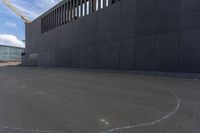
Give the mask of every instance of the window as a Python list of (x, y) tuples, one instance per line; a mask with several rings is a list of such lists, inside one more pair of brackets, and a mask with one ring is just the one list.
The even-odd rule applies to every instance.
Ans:
[(41, 19), (41, 32), (43, 33), (55, 28), (61, 25), (65, 24), (70, 21), (74, 20), (80, 17), (88, 15), (94, 12), (102, 9), (106, 7), (110, 6), (110, 4), (113, 4), (120, 1), (121, 0), (69, 0), (62, 5), (45, 16)]

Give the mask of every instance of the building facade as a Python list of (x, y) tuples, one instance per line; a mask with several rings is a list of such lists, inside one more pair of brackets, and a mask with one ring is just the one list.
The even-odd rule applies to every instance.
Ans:
[(26, 40), (27, 46), (25, 52), (25, 64), (30, 65), (60, 67), (86, 68), (105, 69), (118, 69), (123, 70), (146, 71), (176, 72), (185, 73), (200, 73), (200, 0), (116, 0), (63, 0), (63, 1), (26, 26)]
[(24, 51), (24, 49), (22, 48), (8, 46), (2, 45), (0, 43), (0, 62), (21, 62), (21, 55)]

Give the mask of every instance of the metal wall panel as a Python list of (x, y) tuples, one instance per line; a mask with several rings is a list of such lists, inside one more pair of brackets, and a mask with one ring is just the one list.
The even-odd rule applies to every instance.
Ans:
[(168, 32), (170, 33), (165, 33), (156, 35), (156, 40), (155, 45), (156, 43), (155, 50), (156, 65), (156, 69), (157, 71), (172, 72), (178, 72), (179, 62), (179, 33), (177, 32)]
[(182, 31), (181, 34), (181, 54), (181, 72), (192, 73), (200, 73), (200, 60), (199, 62), (200, 56), (200, 29), (193, 29), (191, 30)]
[(146, 37), (141, 37), (136, 39), (136, 70), (143, 71), (154, 71), (155, 69), (155, 37), (153, 36), (144, 36)]
[[(96, 11), (96, 4), (92, 3), (95, 10), (91, 10), (89, 15), (83, 16), (79, 18), (55, 28), (47, 32), (41, 33), (41, 19), (62, 5), (67, 1), (63, 1), (46, 13), (26, 26), (27, 48), (26, 47), (27, 56), (33, 53), (40, 53), (39, 61), (42, 66), (71, 67), (86, 68), (109, 69), (135, 70), (140, 71), (153, 71), (176, 72), (181, 72), (200, 73), (200, 65), (199, 61), (200, 55), (199, 41), (200, 32), (198, 28), (200, 28), (200, 21), (199, 17), (200, 11), (200, 0), (173, 0), (121, 0), (114, 3), (109, 0), (109, 6)], [(49, 61), (45, 61), (45, 56), (50, 56)], [(50, 55), (49, 51), (56, 54), (53, 56)], [(81, 3), (85, 0), (81, 0)]]
[(135, 70), (135, 65), (136, 61), (135, 58), (136, 60), (135, 56), (136, 52), (135, 51), (135, 39), (127, 39), (129, 40), (124, 40), (120, 41), (120, 58), (119, 56), (120, 60), (120, 69), (125, 70)]
[(156, 19), (156, 13), (155, 15), (156, 10), (155, 1), (157, 0), (137, 0), (136, 3), (136, 36), (141, 36), (154, 34), (155, 33)]

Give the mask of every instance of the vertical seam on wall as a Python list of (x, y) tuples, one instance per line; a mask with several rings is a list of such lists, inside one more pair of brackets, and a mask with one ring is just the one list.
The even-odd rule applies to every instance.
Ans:
[(136, 32), (137, 18), (137, 8), (136, 10), (137, 4), (137, 0), (133, 0), (135, 1), (134, 5), (135, 3), (134, 7), (135, 5), (135, 15), (134, 13), (135, 17), (135, 22), (134, 27), (133, 31), (134, 29), (133, 33), (134, 31), (133, 35), (134, 33), (133, 38), (135, 43), (134, 50), (134, 57), (135, 55), (134, 60), (135, 58), (134, 66), (136, 71), (137, 69), (137, 53), (135, 52), (137, 52), (136, 48), (137, 50), (137, 45), (136, 36)]
[(179, 0), (179, 22), (178, 20), (179, 24), (178, 35), (178, 52), (177, 50), (178, 54), (178, 71), (180, 74), (181, 70), (181, 13), (182, 7), (181, 9), (182, 4), (181, 0)]
[[(97, 44), (98, 30), (98, 13), (96, 13), (96, 5), (95, 3), (95, 7), (93, 2), (93, 12), (92, 11), (91, 15), (95, 15), (96, 27), (95, 25), (96, 29), (96, 34), (95, 32), (96, 36), (95, 43)], [(96, 1), (97, 0), (93, 0), (94, 3), (95, 2), (96, 3)]]
[[(121, 45), (121, 39), (118, 44), (118, 53), (119, 51), (118, 56), (118, 69), (121, 69), (121, 57), (120, 59), (121, 55), (121, 47), (122, 43)], [(122, 24), (122, 18), (121, 20), (122, 17), (122, 11), (121, 4), (122, 6), (121, 1), (118, 1), (120, 5), (120, 21), (121, 21), (120, 24)]]
[(155, 18), (154, 17), (155, 21), (154, 25), (155, 23), (154, 28), (154, 51), (153, 49), (154, 55), (153, 54), (154, 58), (154, 60), (153, 64), (154, 62), (153, 66), (154, 65), (153, 69), (155, 70), (153, 71), (157, 71), (156, 66), (156, 34), (157, 36), (156, 31), (157, 33), (156, 29), (157, 31), (156, 25), (157, 27), (158, 17), (158, 13), (157, 15), (158, 12), (157, 7), (158, 9), (157, 0), (154, 0), (154, 10)]

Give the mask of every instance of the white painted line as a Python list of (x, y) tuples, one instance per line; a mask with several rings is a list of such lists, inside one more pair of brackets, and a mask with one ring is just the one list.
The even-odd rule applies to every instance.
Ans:
[(165, 120), (166, 119), (167, 119), (172, 116), (179, 110), (181, 102), (180, 103), (180, 98), (178, 97), (174, 91), (168, 89), (169, 92), (175, 97), (177, 101), (177, 105), (176, 106), (173, 110), (173, 111), (161, 118), (157, 120), (151, 122), (143, 123), (135, 125), (122, 127), (115, 128), (107, 130), (108, 131), (98, 132), (99, 133), (109, 133), (120, 130), (129, 129), (141, 127), (154, 125), (159, 123)]
[(3, 129), (13, 130), (17, 131), (30, 132), (44, 133), (60, 133), (58, 132), (54, 132), (51, 130), (45, 130), (33, 129), (29, 129), (19, 128), (15, 127), (17, 128), (6, 126), (4, 126), (0, 125), (0, 128)]
[[(181, 104), (180, 99), (174, 91), (167, 89), (176, 99), (177, 103), (176, 107), (171, 111), (173, 112), (171, 112), (159, 119), (151, 122), (148, 122), (135, 125), (130, 126), (120, 127), (115, 128), (104, 131), (98, 132), (99, 133), (110, 133), (115, 131), (129, 129), (141, 127), (150, 126), (157, 124), (167, 119), (175, 114), (179, 109)], [(47, 130), (33, 129), (29, 129), (13, 127), (6, 126), (0, 125), (1, 130), (2, 129), (6, 129), (20, 131), (28, 132), (43, 133), (66, 133), (66, 132), (54, 130), (49, 130), (51, 129)], [(46, 93), (50, 93), (54, 93), (54, 91), (47, 91)], [(38, 94), (46, 94), (44, 93), (46, 92), (38, 92)], [(102, 123), (103, 121), (105, 122), (108, 124), (110, 123), (108, 122), (106, 122), (107, 121), (102, 119)], [(6, 90), (6, 88), (4, 87), (2, 88)], [(37, 95), (37, 92), (36, 93)]]

